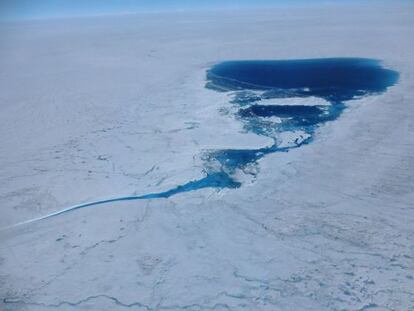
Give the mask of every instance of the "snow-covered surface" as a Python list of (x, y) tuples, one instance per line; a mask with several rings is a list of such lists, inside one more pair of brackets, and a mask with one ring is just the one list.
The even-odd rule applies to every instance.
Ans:
[(111, 204), (89, 208), (0, 232), (0, 310), (11, 310), (206, 310), (411, 310), (414, 305), (414, 156), (414, 56), (414, 7), (397, 4), (389, 7), (324, 7), (227, 12), (121, 16), (0, 24), (0, 228), (5, 227), (80, 203), (114, 197), (163, 191), (200, 177), (202, 167), (200, 156), (205, 149), (258, 148), (270, 145), (272, 140), (244, 131), (242, 124), (229, 112), (228, 95), (204, 88), (206, 71), (213, 63), (231, 59), (280, 59), (346, 56), (384, 59), (384, 65), (400, 72), (400, 83), (384, 94), (353, 101), (339, 119), (320, 128), (312, 143), (286, 153), (276, 153), (259, 160), (260, 173), (237, 189), (206, 189), (163, 199)]

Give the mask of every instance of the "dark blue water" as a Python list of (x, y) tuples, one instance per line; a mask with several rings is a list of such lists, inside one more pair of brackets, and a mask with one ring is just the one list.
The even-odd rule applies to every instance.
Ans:
[(314, 106), (294, 105), (288, 105), (284, 106), (280, 105), (273, 106), (269, 105), (253, 105), (247, 108), (240, 110), (240, 116), (244, 118), (259, 117), (268, 117), (277, 116), (283, 118), (288, 118), (293, 116), (298, 119), (305, 118), (316, 118), (320, 116), (324, 112), (323, 107)]
[[(337, 119), (346, 107), (345, 102), (357, 98), (385, 92), (387, 88), (397, 83), (399, 75), (395, 71), (383, 68), (378, 60), (355, 58), (327, 58), (321, 59), (259, 61), (230, 61), (217, 64), (208, 70), (206, 87), (216, 91), (227, 92), (232, 96), (228, 104), (236, 106), (238, 111), (235, 115), (235, 119), (242, 122), (246, 131), (271, 138), (274, 142), (272, 146), (254, 149), (231, 149), (209, 150), (202, 155), (205, 165), (205, 176), (198, 180), (190, 181), (164, 192), (114, 198), (81, 204), (29, 221), (34, 221), (62, 214), (76, 209), (113, 202), (121, 201), (168, 198), (177, 194), (207, 188), (237, 188), (242, 185), (235, 177), (238, 171), (244, 172), (247, 166), (257, 166), (260, 159), (269, 154), (279, 152), (285, 152), (311, 142), (318, 126)], [(261, 100), (277, 99), (282, 100), (288, 98), (308, 98), (310, 103), (294, 105), (277, 105), (261, 104)], [(280, 145), (280, 135), (286, 132), (299, 133), (288, 144)], [(324, 99), (328, 104), (323, 106), (311, 103), (315, 97)]]
[(371, 59), (355, 58), (325, 58), (320, 59), (261, 61), (230, 61), (221, 63), (208, 70), (209, 87), (224, 91), (249, 90), (268, 90), (270, 97), (315, 96), (338, 101), (348, 100), (361, 95), (384, 92), (388, 87), (395, 84), (398, 79), (398, 72), (382, 68), (379, 61)]
[[(345, 108), (344, 103), (336, 103), (335, 105), (321, 106), (287, 105), (264, 105), (254, 104), (246, 108), (239, 110), (238, 115), (248, 131), (252, 131), (259, 135), (270, 136), (269, 133), (275, 131), (279, 132), (301, 130), (308, 132), (312, 132), (317, 126), (326, 122), (334, 120), (340, 115)], [(272, 123), (266, 120), (265, 118), (276, 117), (280, 118), (281, 123)]]

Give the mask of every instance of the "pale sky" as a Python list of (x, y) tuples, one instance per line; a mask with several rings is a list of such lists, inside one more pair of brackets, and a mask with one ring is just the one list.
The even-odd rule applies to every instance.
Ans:
[[(265, 6), (305, 4), (310, 5), (317, 3), (348, 3), (363, 2), (356, 0), (257, 0), (0, 0), (0, 19), (16, 19), (39, 18), (95, 15), (117, 13), (129, 13), (147, 11), (186, 10), (197, 9), (220, 8), (257, 7)], [(374, 0), (370, 2), (379, 2)]]

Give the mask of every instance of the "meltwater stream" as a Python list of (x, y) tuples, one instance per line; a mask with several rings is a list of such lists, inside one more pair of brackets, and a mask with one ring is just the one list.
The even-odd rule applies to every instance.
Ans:
[[(235, 177), (237, 171), (245, 172), (246, 167), (257, 165), (258, 160), (270, 153), (285, 152), (312, 141), (316, 128), (326, 122), (335, 120), (345, 108), (345, 102), (354, 99), (384, 92), (398, 81), (398, 72), (383, 68), (378, 60), (358, 58), (322, 58), (324, 59), (245, 61), (230, 61), (219, 63), (208, 70), (206, 87), (213, 90), (230, 94), (229, 105), (234, 105), (238, 111), (235, 115), (236, 119), (243, 123), (245, 130), (271, 138), (274, 142), (272, 146), (253, 149), (231, 149), (209, 150), (202, 155), (205, 165), (205, 177), (176, 187), (164, 192), (146, 194), (139, 196), (128, 196), (96, 201), (77, 205), (34, 219), (23, 222), (17, 225), (28, 223), (58, 215), (81, 208), (121, 201), (167, 198), (180, 193), (206, 188), (237, 188), (242, 185)], [(323, 106), (315, 98), (324, 101)]]

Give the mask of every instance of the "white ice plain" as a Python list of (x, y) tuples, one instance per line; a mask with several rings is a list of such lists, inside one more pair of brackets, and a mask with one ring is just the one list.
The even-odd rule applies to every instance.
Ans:
[(110, 204), (88, 208), (0, 232), (0, 310), (312, 310), (414, 310), (414, 304), (414, 55), (414, 7), (397, 3), (392, 6), (329, 6), (251, 11), (132, 15), (6, 23), (0, 24), (0, 229), (76, 204), (113, 197), (163, 191), (202, 176), (200, 152), (213, 148), (257, 148), (272, 144), (268, 139), (245, 131), (230, 112), (228, 95), (204, 88), (206, 71), (213, 63), (234, 59), (279, 59), (347, 56), (382, 59), (385, 66), (400, 72), (400, 82), (383, 94), (348, 103), (348, 108), (339, 119), (320, 127), (313, 143), (286, 153), (274, 153), (259, 161), (257, 178), (244, 180), (240, 189), (206, 189), (162, 199)]

